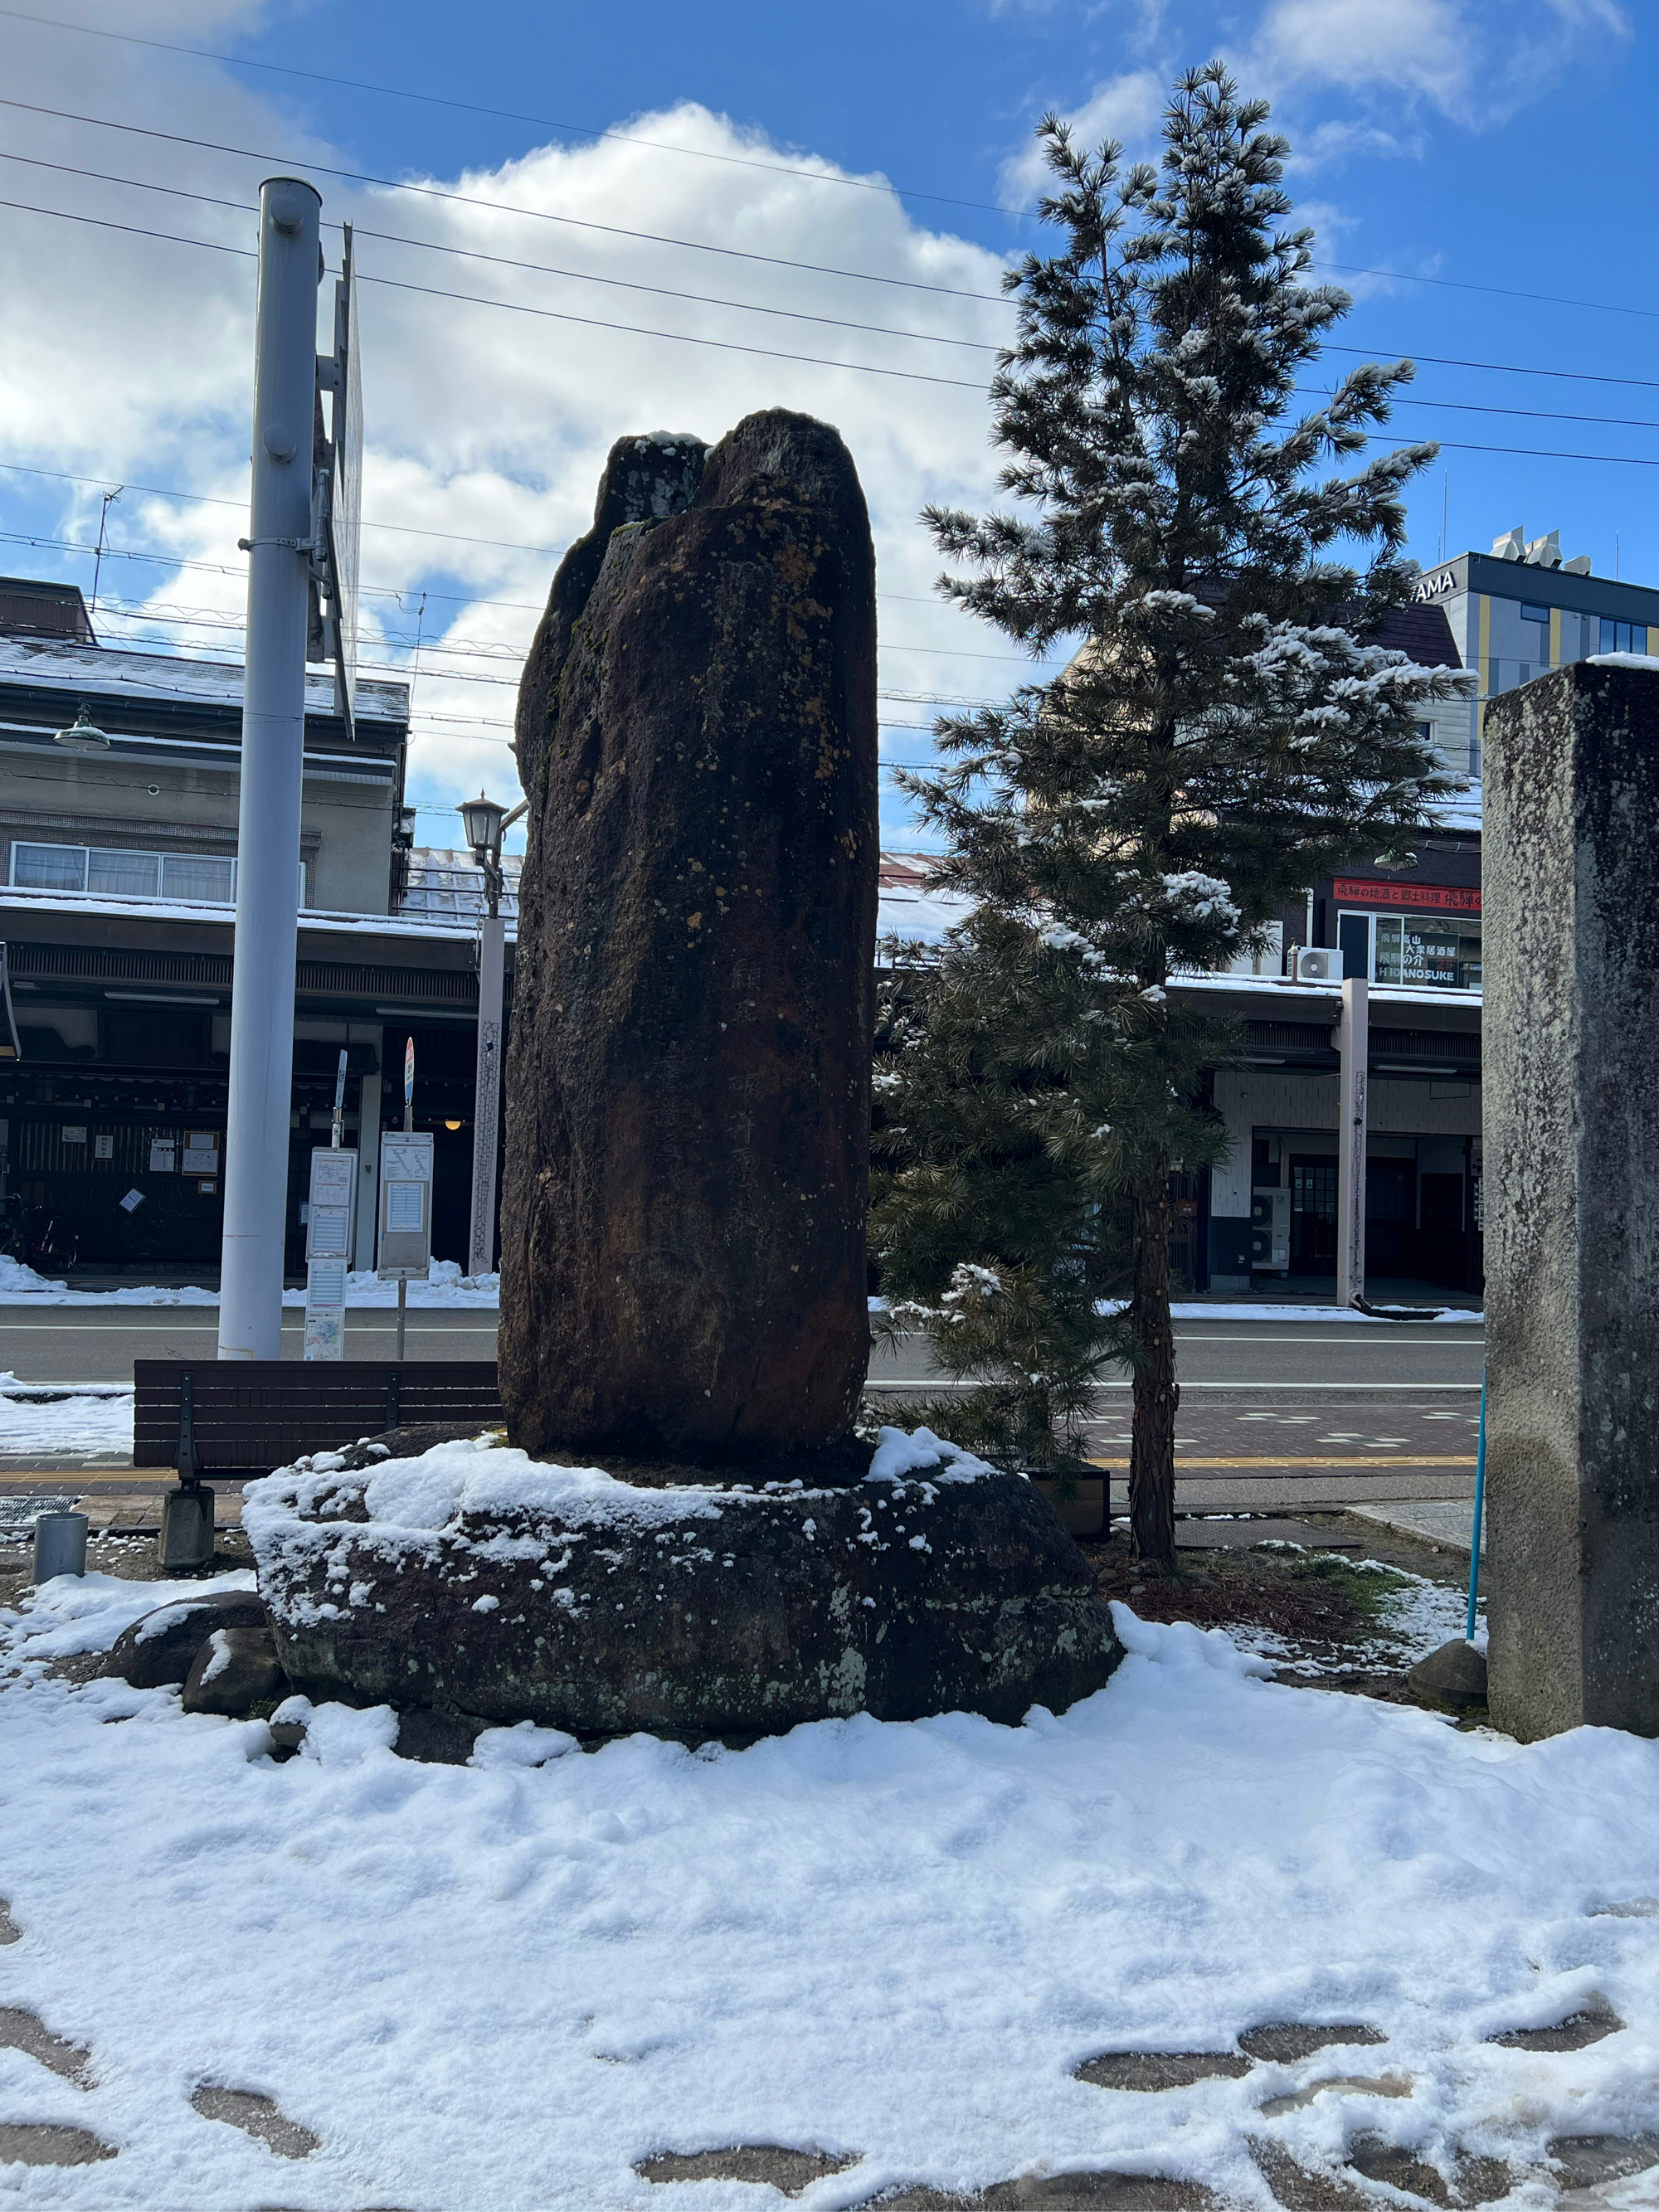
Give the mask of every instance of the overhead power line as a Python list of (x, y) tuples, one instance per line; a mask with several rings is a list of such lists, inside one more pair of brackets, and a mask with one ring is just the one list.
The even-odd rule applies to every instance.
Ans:
[[(995, 343), (853, 321), (763, 303), (739, 301), (579, 270), (562, 269), (441, 242), (381, 232), (355, 223), (353, 234), (359, 242), (369, 240), (505, 269), (647, 294), (652, 295), (894, 338), (943, 344), (994, 354), (1001, 349)], [(185, 200), (257, 217), (258, 205), (62, 162), (56, 162), (0, 148), (0, 159), (52, 172)], [(329, 222), (325, 228), (339, 229), (338, 222)]]
[[(386, 233), (356, 225), (355, 237), (521, 272), (641, 293), (652, 296), (912, 342), (936, 343), (995, 355), (1004, 349), (990, 342), (856, 322), (763, 303), (737, 301), (583, 270), (565, 269), (398, 234)], [(136, 189), (251, 216), (258, 215), (255, 204), (43, 159), (0, 149), (0, 159), (130, 189)], [(1396, 395), (1394, 404), (1591, 423), (1606, 427), (1659, 428), (1659, 422), (1498, 407), (1478, 403), (1460, 403)], [(1546, 374), (1552, 372), (1522, 370), (1518, 373)], [(1303, 391), (1302, 397), (1328, 397)], [(635, 330), (637, 325), (606, 325)], [(1508, 365), (1482, 365), (1509, 369)]]
[[(815, 356), (690, 333), (665, 331), (604, 319), (586, 317), (518, 301), (477, 296), (362, 272), (359, 283), (458, 303), (645, 337), (852, 373), (983, 392), (986, 386), (978, 380), (955, 379), (881, 365)], [(1, 199), (2, 207), (257, 260), (252, 251), (62, 210)], [(1510, 447), (1440, 441), (1444, 450), (1503, 453), (1531, 458), (1554, 458), (1581, 462), (1659, 465), (1642, 457)], [(1433, 406), (1455, 404), (1400, 398), (1395, 404)], [(1514, 373), (1553, 375), (1577, 373), (1520, 369)], [(1524, 414), (1535, 410), (1475, 409), (1472, 410)], [(1443, 365), (1498, 368), (1503, 365), (1449, 362)], [(1633, 384), (1637, 380), (1598, 378), (1590, 380)], [(411, 526), (366, 524), (362, 526), (408, 529)], [(1331, 351), (1358, 352), (1364, 349), (1331, 347)], [(450, 533), (416, 532), (419, 535), (442, 537)], [(509, 550), (539, 551), (548, 549), (517, 547)]]
[(0, 106), (242, 159), (277, 162), (301, 170), (376, 189), (402, 192), (443, 203), (475, 208), (496, 216), (507, 215), (722, 257), (944, 296), (1001, 302), (1004, 296), (868, 271), (850, 270), (603, 223), (321, 163), (301, 155), (248, 149), (16, 100), (0, 99)]
[[(1625, 388), (1659, 390), (1659, 380), (1612, 375), (1605, 373), (1561, 369), (1525, 364), (1503, 363), (1465, 357), (1434, 356), (1414, 350), (1410, 355), (1414, 362), (1482, 372), (1600, 384)], [(885, 326), (854, 324), (842, 319), (824, 318), (750, 303), (721, 300), (714, 296), (680, 292), (664, 288), (623, 283), (623, 280), (595, 279), (665, 296), (682, 298), (696, 303), (724, 307), (738, 312), (775, 313), (796, 319), (820, 322), (832, 327), (843, 327), (888, 337), (954, 343), (980, 350), (997, 352), (1002, 349), (986, 342), (944, 338), (936, 334), (895, 331)], [(122, 224), (69, 210), (40, 207), (33, 204), (0, 200), (0, 204), (52, 218), (123, 231), (168, 242), (218, 252), (245, 258), (258, 258), (252, 250), (159, 231), (149, 227)], [(472, 249), (409, 239), (400, 234), (362, 230), (359, 234), (391, 243), (450, 254), (461, 258), (586, 281), (584, 273), (551, 270), (542, 264), (524, 263), (505, 257), (487, 256)], [(732, 342), (704, 339), (685, 334), (653, 332), (633, 325), (605, 323), (597, 325), (638, 334), (720, 346), (734, 350), (750, 350), (766, 354), (766, 357), (791, 359), (862, 373), (894, 375), (915, 374), (872, 365), (836, 361), (823, 362), (815, 357), (739, 347)], [(96, 180), (131, 184), (136, 188), (166, 192), (168, 196), (199, 200), (204, 204), (246, 213), (255, 212), (252, 206), (171, 187), (151, 185), (140, 180), (116, 179), (100, 173), (66, 165), (40, 162), (33, 164), (85, 176)], [(500, 307), (579, 322), (586, 319), (556, 315), (556, 311), (530, 308), (511, 301), (477, 299), (470, 295), (441, 293), (435, 296), (467, 300), (472, 304)], [(1323, 341), (1320, 350), (1346, 357), (1373, 358), (1378, 348), (1347, 346), (1334, 341)], [(799, 268), (815, 273), (859, 275), (863, 272), (823, 270), (814, 264), (778, 261), (775, 258), (746, 257), (774, 259), (774, 264)], [(951, 294), (998, 304), (1009, 304), (995, 295)], [(1454, 403), (1401, 400), (1395, 404), (1448, 405)], [(362, 280), (395, 286), (398, 280), (370, 277)], [(950, 384), (963, 383), (962, 380), (934, 379), (930, 380)], [(886, 283), (902, 281), (872, 276), (869, 281)], [(1559, 418), (1610, 421), (1616, 418), (1565, 417)], [(694, 246), (688, 250), (729, 251)], [(964, 387), (981, 390), (985, 387), (974, 381)], [(110, 125), (113, 128), (136, 130), (137, 126)], [(1619, 458), (1571, 455), (1564, 458)], [(32, 161), (33, 157), (0, 156)], [(403, 289), (419, 291), (422, 288), (406, 284)], [(624, 233), (631, 236), (649, 237), (648, 234)], [(0, 100), (0, 106), (21, 104)], [(1532, 411), (1493, 410), (1482, 411)], [(518, 210), (533, 214), (535, 210)], [(412, 191), (424, 188), (406, 187)]]
[[(401, 605), (404, 599), (417, 595), (447, 604), (542, 615), (545, 604), (504, 601), (478, 594), (446, 593), (422, 586), (383, 586), (360, 582), (359, 593), (392, 599)], [(106, 543), (103, 550), (105, 559), (118, 558), (191, 572), (246, 578), (246, 563), (230, 566), (112, 546)], [(21, 544), (93, 556), (96, 548), (37, 533), (0, 532), (0, 542)], [(107, 489), (109, 480), (32, 468), (21, 464), (0, 462), (0, 470), (40, 476), (54, 481), (67, 481), (101, 490)], [(950, 604), (934, 596), (877, 592), (878, 602), (944, 608)], [(204, 500), (202, 495), (173, 491), (151, 490), (151, 495), (235, 507), (236, 502)], [(499, 541), (468, 540), (491, 547)], [(568, 549), (544, 549), (559, 555)]]
[(61, 21), (0, 6), (0, 15), (53, 29), (77, 33), (245, 69), (444, 108), (498, 120), (515, 122), (596, 141), (614, 141), (652, 151), (795, 178), (809, 182), (918, 199), (1029, 219), (1031, 212), (894, 184), (886, 179), (833, 175), (798, 166), (655, 142), (613, 128), (584, 125), (455, 99), (317, 72), (89, 26)]
[[(888, 179), (827, 173), (820, 169), (653, 141), (611, 127), (585, 125), (399, 87), (388, 86), (88, 25), (65, 22), (0, 6), (0, 15), (53, 30), (96, 37), (246, 70), (514, 123), (598, 142), (615, 142), (675, 157), (792, 177), (811, 183), (992, 213), (1024, 222), (1035, 219), (1032, 208), (980, 201), (919, 187), (896, 185)], [(1314, 268), (1337, 273), (1467, 291), (1530, 302), (1659, 319), (1659, 310), (1534, 292), (1409, 271), (1316, 259)]]

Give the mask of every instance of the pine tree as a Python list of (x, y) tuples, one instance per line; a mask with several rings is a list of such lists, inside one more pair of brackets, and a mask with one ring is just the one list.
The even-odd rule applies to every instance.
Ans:
[[(982, 1237), (967, 1196), (986, 1166), (950, 1138), (950, 1090), (1020, 1091), (1015, 1067), (1049, 1071), (1033, 1121), (1053, 1206), (1025, 1266), (1056, 1283), (1105, 1219), (1127, 1218), (1133, 1288), (1120, 1341), (1133, 1371), (1132, 1528), (1139, 1557), (1173, 1565), (1176, 1386), (1168, 1248), (1170, 1175), (1216, 1160), (1225, 1144), (1200, 1084), (1228, 1042), (1191, 1002), (1170, 1000), (1171, 975), (1226, 966), (1283, 904), (1356, 849), (1403, 866), (1449, 789), (1420, 724), (1428, 701), (1459, 695), (1465, 681), (1366, 642), (1415, 586), (1400, 489), (1437, 451), (1420, 444), (1375, 453), (1349, 475), (1318, 471), (1362, 451), (1412, 364), (1358, 367), (1304, 404), (1321, 340), (1352, 305), (1340, 289), (1310, 283), (1312, 232), (1285, 229), (1284, 141), (1215, 62), (1178, 80), (1166, 111), (1162, 166), (1123, 167), (1118, 145), (1084, 152), (1053, 116), (1039, 130), (1054, 184), (1039, 213), (1064, 235), (1060, 252), (1027, 257), (1006, 278), (1019, 323), (990, 386), (1003, 489), (1018, 505), (985, 517), (928, 509), (940, 550), (962, 567), (940, 588), (1035, 653), (1079, 635), (1086, 641), (1061, 678), (937, 726), (947, 765), (904, 782), (948, 844), (937, 878), (978, 903), (931, 987), (937, 1007), (890, 1057), (893, 1173), (877, 1209), (877, 1245), (896, 1286), (927, 1282), (936, 1341), (962, 1337), (941, 1297), (950, 1276), (1008, 1238), (1006, 1207)], [(986, 1011), (975, 1061), (962, 1028), (975, 1001)]]

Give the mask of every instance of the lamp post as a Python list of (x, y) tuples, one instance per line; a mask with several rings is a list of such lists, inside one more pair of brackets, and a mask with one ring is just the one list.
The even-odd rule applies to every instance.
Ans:
[(465, 836), (483, 877), (487, 911), (481, 925), (478, 969), (479, 988), (471, 1214), (467, 1273), (475, 1277), (489, 1273), (494, 1257), (496, 1167), (504, 987), (504, 926), (499, 909), (503, 884), (501, 854), (504, 831), (526, 811), (526, 801), (509, 811), (483, 794), (460, 806)]

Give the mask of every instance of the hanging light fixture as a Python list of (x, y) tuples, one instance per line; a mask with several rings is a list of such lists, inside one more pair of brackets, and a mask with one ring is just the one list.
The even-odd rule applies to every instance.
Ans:
[(53, 741), (56, 745), (74, 751), (93, 753), (110, 750), (111, 740), (108, 735), (91, 723), (88, 704), (82, 701), (76, 722), (54, 732)]

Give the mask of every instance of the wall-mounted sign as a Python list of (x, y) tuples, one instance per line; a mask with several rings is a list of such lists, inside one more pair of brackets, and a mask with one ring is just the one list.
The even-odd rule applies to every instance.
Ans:
[(149, 1171), (153, 1174), (176, 1172), (176, 1145), (172, 1138), (151, 1139), (149, 1149)]
[(112, 1133), (100, 1133), (94, 1139), (94, 1156), (97, 1160), (112, 1161), (114, 1141)]
[(136, 1188), (131, 1188), (118, 1203), (120, 1208), (131, 1214), (145, 1201), (145, 1194)]
[(1479, 915), (1482, 911), (1480, 890), (1419, 883), (1337, 878), (1333, 885), (1334, 896), (1340, 904), (1407, 909), (1421, 912), (1456, 912)]
[(220, 1167), (216, 1132), (187, 1133), (183, 1152), (182, 1169), (185, 1173), (216, 1175)]
[(88, 1140), (88, 1127), (83, 1125), (64, 1125), (60, 1132), (62, 1141), (65, 1146), (84, 1146)]

